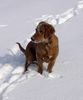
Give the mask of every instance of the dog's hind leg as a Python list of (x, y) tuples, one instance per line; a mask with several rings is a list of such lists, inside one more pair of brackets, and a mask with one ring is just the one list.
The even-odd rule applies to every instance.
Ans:
[(23, 74), (25, 74), (26, 71), (28, 71), (28, 67), (31, 65), (27, 63), (27, 60), (25, 63), (25, 66)]

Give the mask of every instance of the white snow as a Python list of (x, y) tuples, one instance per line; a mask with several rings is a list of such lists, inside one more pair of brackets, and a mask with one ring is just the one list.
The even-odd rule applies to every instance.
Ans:
[(49, 15), (44, 15), (40, 18), (36, 19), (37, 20), (36, 24), (37, 24), (41, 21), (46, 21), (51, 24), (55, 26), (57, 24), (62, 24), (69, 20), (70, 19), (78, 14), (81, 9), (83, 9), (83, 1), (78, 1), (77, 5), (76, 5), (72, 8), (71, 8), (65, 12), (61, 14), (56, 15), (56, 16), (51, 15), (47, 16)]
[[(2, 0), (4, 1), (0, 1), (0, 8), (1, 13), (0, 20), (0, 68), (0, 100), (83, 100), (83, 48), (83, 27), (82, 29), (83, 23), (83, 10), (82, 12), (83, 6), (83, 0), (81, 0), (77, 2), (77, 0), (72, 0), (68, 1), (64, 0), (63, 1), (59, 0), (55, 1), (51, 0), (45, 1), (46, 0), (38, 1), (39, 0), (34, 1), (30, 0), (31, 1), (23, 0), (25, 1), (19, 0), (6, 0), (8, 1)], [(53, 69), (53, 72), (49, 74), (49, 73), (44, 70), (43, 74), (41, 76), (37, 71), (37, 69), (35, 65), (31, 65), (28, 72), (27, 73), (23, 75), (24, 66), (25, 58), (21, 51), (20, 52), (18, 45), (15, 43), (20, 41), (20, 42), (24, 48), (25, 48), (27, 44), (30, 40), (30, 36), (35, 33), (31, 32), (34, 31), (35, 27), (40, 21), (46, 21), (51, 24), (54, 25), (55, 29), (57, 28), (56, 33), (58, 35), (60, 48), (59, 55)], [(40, 14), (42, 16), (39, 18)]]
[(9, 25), (0, 25), (0, 28), (4, 28), (8, 26)]

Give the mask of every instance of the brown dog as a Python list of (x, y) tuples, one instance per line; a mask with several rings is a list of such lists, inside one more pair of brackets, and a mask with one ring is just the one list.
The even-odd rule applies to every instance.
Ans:
[(44, 62), (48, 63), (48, 67), (47, 70), (50, 74), (52, 71), (52, 69), (55, 62), (56, 58), (58, 55), (59, 48), (58, 45), (58, 39), (56, 35), (54, 34), (55, 32), (55, 30), (53, 26), (45, 22), (40, 22), (37, 27), (36, 29), (36, 33), (31, 37), (32, 41), (30, 41), (25, 50), (23, 47), (19, 44), (21, 43), (16, 43), (19, 45), (20, 49), (25, 55), (26, 59), (25, 68), (24, 72), (26, 72), (28, 70), (28, 66), (31, 64), (36, 63), (38, 66), (38, 72), (42, 74), (43, 70), (43, 64)]
[(40, 22), (37, 27), (36, 29), (36, 33), (31, 37), (32, 41), (36, 42), (37, 46), (36, 47), (36, 59), (38, 63), (38, 69), (39, 67), (38, 72), (42, 74), (43, 70), (43, 64), (44, 62), (48, 63), (48, 67), (47, 70), (50, 74), (52, 71), (52, 69), (56, 59), (58, 55), (59, 50), (58, 37), (54, 34), (55, 32), (55, 30), (53, 26), (52, 25), (45, 22)]

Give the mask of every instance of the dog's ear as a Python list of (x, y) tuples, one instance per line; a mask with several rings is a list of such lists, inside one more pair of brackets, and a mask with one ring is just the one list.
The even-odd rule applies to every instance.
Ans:
[(51, 37), (51, 35), (55, 33), (55, 30), (53, 26), (49, 24), (48, 24), (44, 26), (45, 30), (44, 37), (47, 38)]

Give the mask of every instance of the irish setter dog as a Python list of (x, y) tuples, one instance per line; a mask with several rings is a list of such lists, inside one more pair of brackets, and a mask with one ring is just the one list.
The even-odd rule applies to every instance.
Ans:
[(25, 55), (26, 59), (25, 68), (24, 72), (25, 72), (29, 69), (28, 68), (29, 65), (34, 63), (37, 64), (38, 68), (38, 71), (41, 75), (43, 71), (43, 64), (44, 62), (48, 63), (47, 71), (50, 73), (51, 73), (57, 57), (58, 56), (59, 48), (58, 38), (55, 34), (55, 30), (53, 26), (52, 25), (47, 23), (47, 22), (42, 21), (42, 22), (39, 23), (36, 28), (36, 32), (34, 34), (31, 38), (31, 40), (27, 46), (25, 50), (23, 47), (19, 44), (21, 43), (16, 43), (18, 44), (20, 49)]

